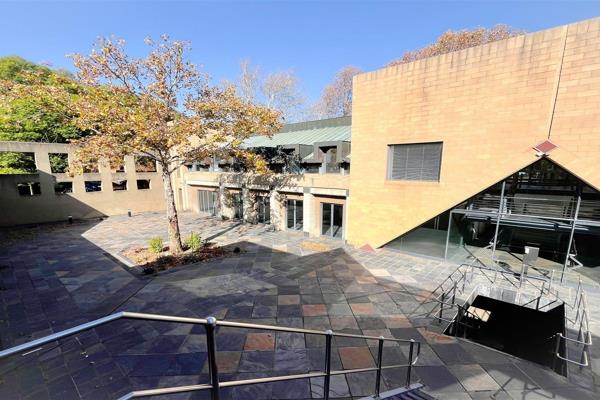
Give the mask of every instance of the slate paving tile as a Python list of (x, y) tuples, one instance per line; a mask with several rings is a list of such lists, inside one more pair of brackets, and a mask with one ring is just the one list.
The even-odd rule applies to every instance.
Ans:
[(302, 305), (302, 312), (305, 317), (326, 316), (327, 314), (327, 309), (325, 305), (326, 304), (308, 304), (306, 305)]
[(300, 304), (300, 296), (298, 295), (279, 295), (278, 298), (278, 305), (296, 305)]
[(310, 365), (309, 364), (307, 349), (291, 349), (289, 350), (279, 350), (275, 352), (275, 359), (274, 370), (276, 371), (290, 373), (303, 373), (308, 371)]
[(174, 359), (174, 355), (159, 354), (161, 355), (145, 355), (138, 357), (138, 361), (128, 375), (132, 377), (152, 377), (161, 376), (165, 374)]
[[(346, 380), (346, 377), (342, 375), (335, 375), (330, 378), (330, 388), (329, 395), (331, 399), (338, 398), (346, 398), (350, 396), (350, 390)], [(313, 398), (323, 398), (324, 392), (324, 378), (310, 378), (311, 389), (311, 393)]]
[(444, 366), (417, 366), (413, 368), (420, 378), (422, 383), (427, 386), (430, 390), (438, 392), (464, 392), (463, 388), (456, 377)]
[(207, 351), (206, 336), (202, 334), (203, 335), (199, 335), (191, 334), (187, 335), (184, 341), (179, 348), (179, 351), (183, 353), (196, 352), (200, 352)]
[(344, 303), (339, 303), (335, 304), (327, 304), (327, 312), (330, 317), (337, 316), (352, 316), (353, 314), (352, 310), (348, 304)]
[(368, 368), (375, 366), (374, 360), (370, 352), (368, 347), (339, 347), (338, 352), (344, 369)]
[(243, 372), (271, 371), (273, 371), (274, 367), (275, 356), (275, 352), (271, 351), (247, 351), (242, 353), (238, 371)]
[(455, 343), (451, 343), (447, 344), (435, 344), (429, 345), (433, 350), (446, 365), (461, 364), (474, 364), (476, 363), (473, 357), (462, 348), (459, 344)]
[(272, 390), (272, 399), (282, 400), (283, 399), (293, 399), (298, 400), (309, 399), (311, 398), (310, 383), (309, 379), (302, 379), (300, 380), (287, 381), (281, 382), (277, 382), (273, 383)]
[(273, 351), (275, 346), (275, 338), (274, 334), (270, 333), (250, 333), (246, 335), (246, 341), (244, 347), (244, 351)]
[(296, 295), (300, 294), (300, 290), (299, 286), (289, 286), (281, 285), (283, 286), (278, 286), (278, 294), (281, 295)]
[(252, 315), (253, 318), (265, 318), (276, 317), (277, 315), (277, 306), (266, 306), (258, 305), (254, 307)]
[(304, 294), (302, 295), (301, 296), (301, 304), (321, 304), (325, 303), (324, 296), (321, 294)]
[(519, 390), (526, 391), (535, 389), (539, 387), (536, 383), (518, 368), (515, 367), (512, 363), (502, 364), (495, 364), (480, 364), (492, 378), (505, 390)]
[[(351, 395), (355, 398), (363, 397), (372, 395), (374, 391), (376, 375), (375, 372), (363, 372), (352, 374), (347, 381)], [(384, 381), (382, 381), (381, 389), (383, 391), (387, 390), (386, 386)]]
[(492, 377), (480, 366), (476, 364), (466, 364), (464, 365), (450, 365), (448, 368), (452, 374), (456, 377), (464, 388), (468, 391), (491, 391), (500, 389), (500, 387)]
[[(278, 332), (276, 335), (276, 346), (277, 350), (301, 349), (306, 348), (305, 335), (300, 333)], [(315, 336), (313, 335), (306, 335), (307, 340), (309, 336)]]
[(334, 332), (339, 331), (345, 329), (358, 329), (358, 323), (356, 319), (352, 316), (331, 316), (329, 317), (331, 328)]
[[(310, 371), (324, 371), (325, 365), (325, 349), (321, 347), (322, 348), (313, 348), (307, 349), (307, 355), (308, 353)], [(332, 347), (331, 358), (331, 370), (342, 370), (342, 365), (341, 360), (338, 353), (335, 348)]]
[(274, 295), (258, 295), (254, 297), (254, 305), (257, 306), (276, 306), (277, 302), (278, 296)]
[[(242, 352), (226, 351), (218, 351), (216, 357), (217, 366), (219, 373), (232, 373), (237, 372)], [(208, 365), (208, 361), (206, 361), (202, 370), (203, 373), (208, 373), (209, 369)]]
[(203, 352), (196, 352), (192, 353), (175, 354), (172, 362), (165, 373), (165, 375), (195, 375), (200, 373), (207, 358), (207, 353)]
[(246, 335), (242, 333), (225, 333), (219, 332), (216, 336), (216, 347), (218, 351), (232, 351), (243, 350), (246, 339)]
[(377, 317), (365, 316), (357, 316), (355, 317), (360, 329), (383, 329), (386, 327), (384, 322), (382, 318)]
[(299, 304), (297, 305), (280, 305), (278, 306), (277, 315), (279, 317), (285, 317), (283, 318), (292, 317), (302, 317), (302, 310), (300, 305)]
[(227, 312), (226, 317), (227, 319), (250, 318), (252, 317), (253, 307), (251, 306), (234, 306), (229, 308)]

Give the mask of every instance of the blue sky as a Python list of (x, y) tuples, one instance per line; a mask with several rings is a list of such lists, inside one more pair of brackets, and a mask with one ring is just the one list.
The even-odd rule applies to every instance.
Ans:
[(267, 71), (293, 68), (300, 80), (302, 91), (311, 100), (315, 100), (337, 70), (346, 65), (354, 65), (366, 70), (373, 70), (381, 67), (407, 50), (418, 48), (432, 41), (445, 30), (489, 26), (505, 23), (531, 32), (600, 15), (600, 1), (480, 1), (458, 2), (410, 1), (295, 2), (273, 1), (103, 1), (37, 2), (27, 1), (9, 2), (0, 0), (0, 55), (19, 55), (35, 62), (49, 62), (53, 67), (72, 69), (71, 61), (64, 55), (75, 52), (88, 53), (96, 37), (114, 34), (125, 39), (131, 52), (138, 55), (144, 55), (143, 38), (148, 35), (156, 37), (164, 32), (174, 38), (192, 42), (191, 58), (217, 81), (224, 79), (233, 80), (238, 75), (240, 59), (249, 58)]

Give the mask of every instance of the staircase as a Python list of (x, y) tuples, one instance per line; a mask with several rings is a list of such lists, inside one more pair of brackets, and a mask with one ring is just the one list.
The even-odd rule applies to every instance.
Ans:
[(563, 284), (554, 280), (553, 276), (533, 276), (517, 274), (509, 270), (504, 270), (496, 266), (490, 268), (473, 255), (470, 262), (462, 264), (425, 298), (409, 316), (415, 327), (419, 326), (439, 334), (447, 334), (466, 338), (468, 330), (480, 328), (482, 314), (470, 307), (478, 295), (546, 313), (551, 313), (558, 307), (564, 306), (564, 331), (555, 333), (550, 338), (555, 344), (552, 355), (556, 362), (554, 370), (566, 376), (575, 371), (578, 379), (594, 380), (591, 369), (590, 352), (592, 341), (586, 295), (580, 280), (575, 289), (572, 284)]

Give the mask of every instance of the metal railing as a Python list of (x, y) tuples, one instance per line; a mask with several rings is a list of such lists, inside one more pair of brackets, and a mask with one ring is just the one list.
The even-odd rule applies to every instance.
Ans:
[[(411, 380), (412, 368), (417, 362), (420, 354), (421, 343), (414, 340), (379, 337), (364, 335), (332, 332), (331, 330), (323, 331), (228, 321), (218, 321), (213, 316), (205, 319), (122, 311), (19, 345), (0, 351), (0, 359), (17, 354), (24, 356), (41, 351), (43, 345), (121, 319), (127, 319), (195, 324), (204, 326), (207, 340), (207, 354), (210, 383), (133, 391), (120, 398), (124, 400), (147, 396), (153, 396), (206, 390), (210, 390), (212, 400), (219, 400), (221, 388), (241, 386), (245, 385), (322, 377), (324, 381), (324, 399), (329, 399), (330, 376), (376, 371), (376, 378), (374, 391), (377, 399), (380, 395), (381, 381), (381, 374), (383, 370), (398, 368), (407, 368), (406, 375), (406, 388), (411, 388)], [(216, 343), (217, 326), (317, 335), (326, 336), (324, 371), (318, 372), (253, 379), (227, 381), (220, 382), (219, 378)], [(331, 363), (332, 341), (334, 337), (354, 338), (378, 341), (378, 350), (376, 367), (331, 371)], [(383, 366), (383, 346), (386, 341), (409, 345), (408, 363)]]
[[(570, 319), (566, 310), (565, 318), (566, 322), (571, 324), (571, 328), (577, 331), (577, 339), (569, 338), (567, 334), (568, 326), (566, 328), (564, 334), (559, 332), (555, 335), (556, 341), (555, 356), (560, 359), (569, 363), (574, 364), (582, 368), (590, 365), (589, 360), (590, 356), (589, 349), (592, 344), (592, 337), (590, 329), (587, 301), (587, 297), (580, 278), (573, 304), (565, 303), (575, 314), (574, 318)], [(569, 358), (568, 353), (568, 343), (581, 347), (581, 355), (578, 361)], [(560, 355), (560, 345), (564, 343), (564, 355)]]

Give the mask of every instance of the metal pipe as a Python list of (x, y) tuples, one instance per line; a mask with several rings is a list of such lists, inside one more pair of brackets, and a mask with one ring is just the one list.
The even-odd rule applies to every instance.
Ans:
[(444, 261), (447, 261), (448, 249), (449, 248), (450, 232), (452, 220), (452, 216), (453, 210), (449, 212), (449, 219), (447, 232), (446, 236), (446, 240), (444, 256)]
[(323, 389), (323, 395), (325, 400), (329, 399), (330, 386), (331, 372), (331, 353), (332, 331), (327, 329), (326, 334), (326, 343), (325, 366), (325, 373)]
[(499, 230), (500, 222), (504, 200), (505, 185), (505, 181), (502, 181), (502, 186), (499, 206), (497, 216), (494, 238), (491, 258), (493, 263), (495, 262), (494, 258), (497, 244), (497, 238)]
[(26, 343), (19, 345), (0, 351), (0, 359), (35, 348), (37, 348), (47, 343), (84, 331), (88, 330), (111, 321), (119, 319), (124, 316), (124, 312), (119, 312), (99, 319), (88, 322), (69, 329), (52, 334)]
[(206, 332), (208, 359), (209, 371), (211, 386), (211, 400), (219, 400), (220, 394), (219, 386), (218, 367), (216, 359), (216, 348), (215, 331), (217, 324), (216, 318), (212, 317), (207, 317)]
[(411, 342), (409, 350), (409, 361), (407, 369), (406, 384), (406, 388), (410, 387), (411, 380), (411, 376), (413, 360), (414, 340), (411, 339)]
[(575, 213), (572, 223), (571, 228), (567, 251), (561, 275), (561, 284), (563, 281), (565, 272), (570, 258), (570, 254), (572, 246), (573, 239), (579, 213), (580, 206), (581, 200), (581, 195), (578, 195)]
[(378, 345), (378, 349), (377, 366), (376, 378), (375, 397), (379, 399), (380, 392), (381, 374), (382, 368), (383, 348), (384, 342), (384, 338), (380, 337)]

